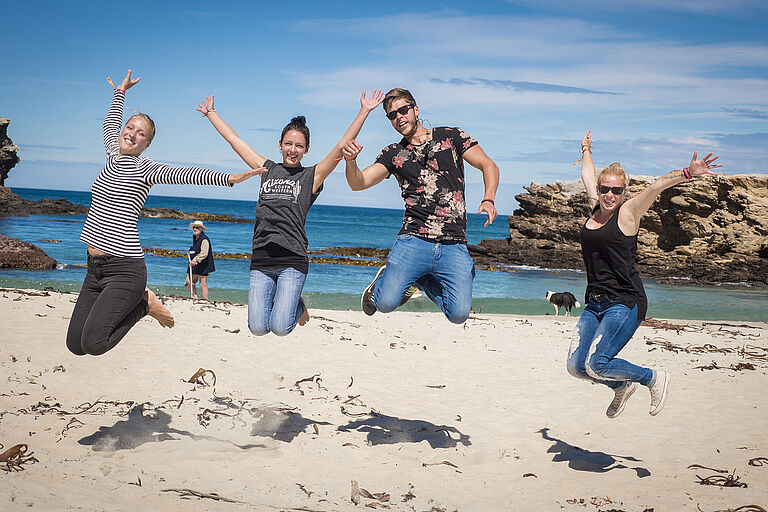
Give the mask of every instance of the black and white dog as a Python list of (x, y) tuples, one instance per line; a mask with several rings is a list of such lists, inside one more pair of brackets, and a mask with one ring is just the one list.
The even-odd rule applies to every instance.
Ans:
[(557, 317), (560, 307), (565, 308), (565, 315), (569, 316), (573, 307), (579, 308), (581, 306), (572, 293), (568, 292), (557, 293), (550, 291), (546, 291), (546, 299), (555, 309)]

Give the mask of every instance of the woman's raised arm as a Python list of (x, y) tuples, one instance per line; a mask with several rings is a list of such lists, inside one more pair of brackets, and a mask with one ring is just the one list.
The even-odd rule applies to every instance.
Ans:
[(219, 116), (214, 107), (214, 96), (210, 95), (195, 109), (203, 114), (211, 123), (218, 132), (231, 146), (246, 164), (252, 168), (259, 168), (263, 167), (266, 158), (256, 152), (238, 136), (236, 132)]
[(356, 138), (369, 114), (373, 110), (380, 105), (384, 97), (384, 93), (380, 90), (374, 90), (369, 98), (366, 98), (366, 92), (364, 89), (360, 98), (360, 110), (347, 130), (339, 142), (323, 160), (317, 164), (315, 171), (315, 175), (313, 187), (313, 192), (317, 191), (325, 180), (335, 168), (338, 163), (342, 158), (342, 150), (348, 142)]
[(681, 170), (674, 170), (663, 176), (659, 177), (636, 196), (626, 201), (620, 213), (619, 221), (623, 231), (627, 234), (633, 235), (638, 232), (641, 218), (647, 211), (663, 190), (698, 176), (717, 174), (710, 169), (720, 168), (721, 164), (713, 164), (720, 157), (709, 152), (703, 159), (698, 159), (697, 152), (695, 151), (689, 165)]
[(590, 207), (594, 208), (598, 201), (597, 186), (596, 172), (592, 157), (592, 153), (591, 149), (592, 145), (591, 130), (587, 130), (582, 140), (581, 144), (582, 160), (581, 178), (586, 190), (587, 195), (590, 203)]

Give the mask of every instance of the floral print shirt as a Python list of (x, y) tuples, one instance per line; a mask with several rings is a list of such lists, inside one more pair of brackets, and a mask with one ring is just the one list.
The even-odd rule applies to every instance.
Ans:
[(399, 234), (411, 234), (430, 241), (439, 242), (449, 241), (466, 243), (466, 209), (464, 193), (465, 188), (464, 169), (462, 156), (466, 150), (478, 144), (477, 140), (459, 128), (437, 127), (432, 130), (432, 140), (420, 145), (412, 145), (404, 138), (398, 143), (392, 144), (383, 149), (375, 161), (385, 166), (390, 174), (396, 176), (405, 204), (403, 225)]

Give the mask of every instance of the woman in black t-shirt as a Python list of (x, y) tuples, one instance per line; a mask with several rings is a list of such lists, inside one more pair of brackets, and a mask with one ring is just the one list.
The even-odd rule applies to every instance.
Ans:
[(592, 209), (592, 215), (583, 226), (580, 233), (582, 252), (587, 274), (586, 307), (580, 318), (571, 342), (567, 364), (568, 372), (576, 377), (603, 384), (611, 388), (615, 394), (606, 412), (608, 418), (615, 418), (622, 412), (628, 399), (640, 384), (648, 387), (651, 395), (650, 414), (656, 416), (665, 404), (669, 381), (669, 373), (641, 367), (616, 357), (631, 338), (645, 316), (647, 302), (642, 283), (636, 269), (637, 235), (642, 217), (663, 190), (697, 176), (713, 174), (710, 170), (722, 166), (713, 163), (718, 157), (709, 153), (699, 161), (695, 151), (689, 166), (660, 177), (634, 197), (625, 201), (628, 176), (620, 164), (614, 163), (602, 170), (597, 179), (591, 155), (592, 139), (589, 129), (582, 140), (582, 178)]
[(304, 225), (308, 211), (322, 189), (322, 184), (342, 158), (342, 147), (357, 136), (366, 118), (383, 101), (383, 92), (375, 89), (368, 99), (363, 91), (360, 100), (360, 110), (340, 141), (323, 160), (311, 167), (302, 167), (302, 157), (309, 151), (309, 133), (304, 116), (295, 117), (283, 128), (278, 144), (282, 157), (281, 164), (268, 160), (248, 146), (214, 109), (214, 96), (209, 96), (197, 108), (212, 124), (243, 160), (255, 167), (266, 167), (267, 171), (262, 175), (253, 236), (248, 309), (248, 327), (254, 335), (263, 335), (271, 332), (279, 336), (285, 336), (295, 328), (296, 324), (303, 325), (309, 320), (309, 314), (301, 295), (308, 271), (307, 238)]

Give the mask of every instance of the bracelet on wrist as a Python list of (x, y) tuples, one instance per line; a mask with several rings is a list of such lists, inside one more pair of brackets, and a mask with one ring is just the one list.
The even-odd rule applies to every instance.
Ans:
[(692, 179), (692, 175), (689, 172), (687, 167), (683, 167), (682, 170), (683, 176), (687, 179), (689, 180)]
[(494, 200), (490, 199), (483, 199), (481, 202), (481, 204), (485, 202), (489, 202), (493, 205), (495, 206), (495, 204)]
[(582, 153), (587, 152), (592, 153), (590, 146), (584, 145), (581, 147), (581, 151)]
[(125, 90), (122, 89), (118, 87), (116, 89), (115, 87), (115, 92), (118, 92), (125, 93)]

